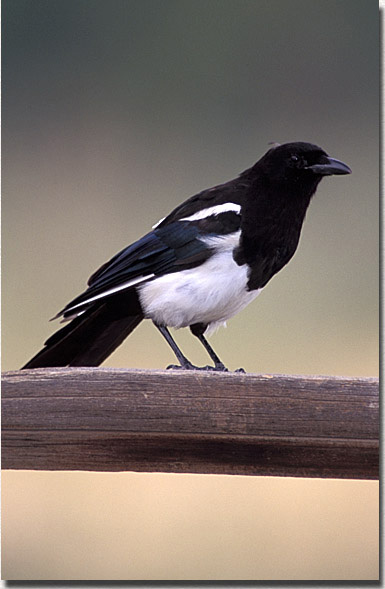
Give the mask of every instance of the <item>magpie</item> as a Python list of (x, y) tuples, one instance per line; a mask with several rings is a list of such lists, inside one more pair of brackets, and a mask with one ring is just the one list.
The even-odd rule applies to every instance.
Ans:
[[(196, 194), (181, 204), (155, 225), (150, 232), (115, 255), (90, 277), (87, 289), (68, 304), (54, 317), (70, 322), (45, 341), (45, 347), (22, 368), (70, 366), (99, 366), (145, 318), (151, 320), (171, 347), (179, 363), (169, 368), (228, 371), (205, 337), (254, 300), (271, 278), (289, 262), (297, 248), (306, 211), (319, 183), (324, 176), (348, 174), (352, 171), (346, 164), (329, 156), (318, 146), (302, 141), (272, 146), (257, 163), (234, 179)], [(204, 346), (213, 363), (210, 367), (195, 367), (182, 352), (169, 332), (168, 327), (177, 328), (188, 327)]]

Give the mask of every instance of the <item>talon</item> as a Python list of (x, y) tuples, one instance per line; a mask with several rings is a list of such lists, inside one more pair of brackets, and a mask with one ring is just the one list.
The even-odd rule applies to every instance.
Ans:
[(243, 368), (239, 368), (234, 371), (237, 373), (246, 373), (246, 372)]
[(190, 363), (187, 363), (183, 365), (171, 365), (167, 366), (166, 370), (195, 370), (200, 368), (198, 367), (197, 367)]
[(209, 365), (201, 367), (196, 366), (190, 363), (187, 363), (183, 365), (171, 365), (167, 366), (167, 370), (192, 370), (209, 371), (228, 372), (228, 369), (223, 365), (219, 365), (213, 366)]
[(195, 369), (200, 370), (212, 371), (223, 372), (228, 372), (228, 370), (221, 362), (220, 364), (216, 364), (215, 366), (208, 365), (203, 367), (194, 367)]

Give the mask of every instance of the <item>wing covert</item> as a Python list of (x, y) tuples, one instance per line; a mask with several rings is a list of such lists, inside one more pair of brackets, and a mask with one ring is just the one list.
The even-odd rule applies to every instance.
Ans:
[(225, 203), (207, 209), (175, 222), (159, 226), (134, 243), (119, 252), (92, 274), (88, 282), (88, 289), (68, 304), (57, 316), (72, 317), (74, 312), (78, 315), (88, 304), (162, 275), (194, 267), (202, 263), (215, 253), (212, 246), (203, 238), (211, 236), (224, 236), (239, 230), (241, 221), (240, 210), (241, 206), (233, 203)]

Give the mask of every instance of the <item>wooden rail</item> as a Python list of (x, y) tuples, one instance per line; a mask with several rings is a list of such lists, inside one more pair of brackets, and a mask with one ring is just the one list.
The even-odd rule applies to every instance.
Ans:
[(55, 368), (10, 372), (3, 375), (2, 400), (2, 467), (8, 469), (118, 471), (143, 471), (343, 478), (378, 478), (379, 425), (378, 402), (378, 380), (373, 378), (316, 377), (175, 371), (155, 371), (89, 368)]

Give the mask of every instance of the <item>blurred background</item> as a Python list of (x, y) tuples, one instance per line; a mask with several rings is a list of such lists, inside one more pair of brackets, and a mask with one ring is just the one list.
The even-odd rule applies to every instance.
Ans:
[[(47, 320), (84, 289), (88, 276), (113, 254), (139, 237), (184, 199), (205, 188), (226, 181), (254, 163), (269, 147), (268, 143), (302, 140), (315, 143), (353, 168), (352, 176), (325, 178), (311, 204), (295, 258), (268, 285), (258, 299), (211, 338), (216, 351), (230, 369), (242, 366), (249, 372), (375, 376), (378, 369), (379, 3), (371, 0), (127, 0), (3, 0), (2, 190), (3, 228), (3, 370), (17, 369), (34, 355), (58, 325)], [(174, 475), (6, 472), (3, 478), (3, 577), (9, 579), (377, 579), (377, 483), (210, 476)], [(150, 324), (143, 323), (107, 361), (106, 366), (160, 368), (174, 361), (168, 346)], [(186, 329), (175, 334), (185, 354), (196, 363), (206, 363), (205, 353)]]

